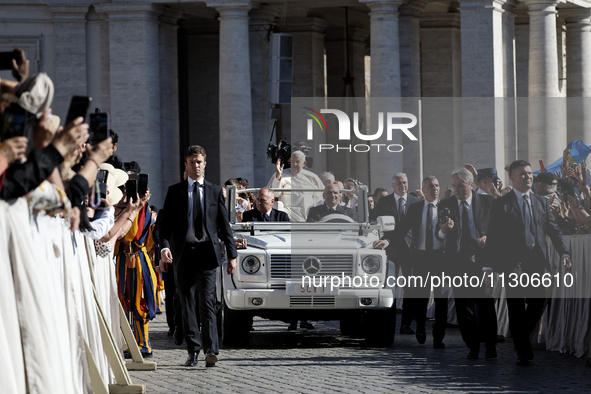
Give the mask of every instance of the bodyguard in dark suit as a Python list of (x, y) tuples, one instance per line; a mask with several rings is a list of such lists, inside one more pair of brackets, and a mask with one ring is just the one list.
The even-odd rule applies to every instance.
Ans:
[[(435, 176), (426, 176), (422, 182), (422, 190), (425, 200), (411, 204), (404, 220), (395, 230), (403, 238), (410, 228), (412, 235), (410, 249), (410, 258), (413, 275), (421, 276), (425, 281), (428, 275), (441, 275), (443, 260), (443, 241), (436, 235), (439, 230), (437, 209), (439, 201), (439, 182)], [(416, 335), (417, 341), (421, 344), (425, 343), (426, 337), (425, 327), (427, 307), (430, 295), (430, 285), (423, 287), (410, 285), (405, 288), (405, 304), (410, 303), (417, 325)], [(434, 288), (435, 312), (435, 323), (433, 327), (433, 347), (440, 349), (445, 347), (443, 340), (447, 323), (448, 299), (441, 294), (441, 287)]]
[(289, 217), (287, 213), (273, 208), (274, 198), (274, 193), (268, 188), (261, 188), (258, 193), (256, 203), (256, 208), (248, 211), (244, 212), (242, 222), (289, 222)]
[[(484, 274), (483, 269), (490, 215), (493, 201), (493, 196), (473, 194), (474, 179), (472, 173), (463, 167), (452, 173), (452, 183), (455, 194), (441, 201), (439, 212), (446, 209), (452, 214), (446, 223), (440, 225), (441, 230), (440, 235), (444, 240), (444, 246), (446, 275), (455, 276), (475, 276), (481, 279)], [(467, 359), (475, 359), (479, 358), (480, 339), (484, 338), (486, 350), (485, 358), (496, 358), (497, 328), (497, 322), (494, 299), (477, 287), (473, 288), (469, 286), (455, 286), (453, 290), (459, 327), (464, 341), (470, 350)]]
[[(408, 180), (406, 174), (402, 173), (398, 173), (393, 176), (392, 183), (394, 193), (381, 198), (376, 209), (376, 217), (381, 216), (394, 216), (397, 225), (403, 222), (410, 205), (420, 201), (418, 198), (408, 194)], [(384, 239), (388, 241), (389, 245), (386, 250), (389, 259), (394, 262), (396, 266), (396, 270), (400, 269), (404, 275), (409, 275), (412, 273), (410, 265), (410, 255), (411, 231), (405, 234), (401, 234), (396, 232), (388, 232), (384, 234)], [(403, 309), (400, 334), (415, 334), (410, 326), (414, 312), (409, 304), (403, 303)]]
[(311, 207), (308, 212), (307, 219), (308, 222), (316, 222), (326, 215), (338, 213), (346, 215), (353, 219), (354, 213), (352, 209), (339, 205), (341, 200), (342, 194), (337, 184), (330, 184), (325, 187), (323, 194), (324, 204), (317, 206)]
[[(197, 357), (200, 350), (204, 351), (207, 368), (216, 365), (219, 348), (215, 308), (215, 292), (216, 272), (222, 261), (222, 252), (218, 237), (225, 244), (228, 260), (227, 273), (232, 274), (236, 267), (236, 249), (225, 206), (225, 202), (221, 187), (204, 180), (204, 172), (206, 164), (206, 152), (202, 147), (195, 145), (186, 149), (185, 156), (185, 165), (188, 175), (188, 179), (169, 187), (164, 206), (165, 215), (160, 227), (161, 247), (161, 269), (166, 269), (166, 263), (172, 263), (176, 274), (177, 288), (181, 302), (185, 339), (189, 355), (185, 365), (192, 366), (197, 365)], [(196, 314), (199, 313), (201, 322), (201, 336)]]
[[(490, 252), (489, 264), (495, 271), (520, 274), (525, 273), (530, 279), (533, 273), (543, 274), (546, 270), (552, 272), (547, 251), (546, 237), (548, 236), (561, 258), (562, 263), (566, 268), (571, 268), (570, 256), (546, 199), (531, 192), (533, 176), (530, 164), (524, 160), (517, 160), (510, 165), (509, 172), (514, 190), (494, 202), (491, 218), (488, 245)], [(545, 290), (543, 286), (535, 288), (515, 288), (505, 285), (509, 318), (509, 327), (517, 354), (517, 365), (528, 365), (533, 356), (533, 352), (529, 338), (543, 312), (545, 305)]]

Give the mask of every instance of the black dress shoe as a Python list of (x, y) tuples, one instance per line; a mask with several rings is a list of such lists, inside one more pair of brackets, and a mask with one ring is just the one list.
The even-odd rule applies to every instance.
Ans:
[(303, 329), (314, 329), (314, 325), (310, 323), (310, 322), (306, 320), (302, 320), (300, 323), (300, 328)]
[(436, 341), (434, 340), (433, 344), (433, 348), (436, 349), (445, 349), (445, 345), (443, 341)]
[(141, 352), (141, 354), (144, 359), (148, 358), (152, 358), (153, 356), (153, 352)]
[(486, 348), (485, 354), (485, 358), (488, 359), (492, 359), (497, 358), (497, 352), (496, 347), (489, 347), (491, 348)]
[(466, 359), (472, 360), (480, 358), (479, 357), (479, 352), (476, 350), (469, 350), (471, 351), (467, 354)]
[(519, 366), (529, 366), (530, 364), (528, 359), (526, 358), (528, 357), (518, 357), (517, 362), (516, 360), (516, 365)]
[(207, 368), (214, 367), (215, 367), (215, 365), (218, 360), (216, 355), (209, 353), (211, 354), (207, 354), (205, 358), (206, 366)]
[(170, 337), (172, 337), (174, 335), (174, 331), (173, 329), (169, 329), (167, 332), (167, 336)]
[(184, 366), (190, 367), (195, 366), (197, 365), (198, 353), (196, 352), (190, 352), (186, 361), (184, 364)]
[(182, 330), (177, 327), (174, 332), (174, 336), (173, 334), (174, 339), (174, 343), (179, 346), (183, 344), (184, 340), (184, 334)]
[(400, 334), (408, 335), (412, 335), (416, 333), (415, 332), (409, 325), (403, 324), (402, 324), (400, 328)]
[(418, 343), (420, 344), (424, 344), (426, 341), (426, 333), (423, 329), (422, 331), (417, 329), (416, 334), (416, 338)]
[(132, 356), (129, 350), (126, 350), (122, 353), (124, 354), (124, 358), (127, 359), (131, 359), (132, 357)]

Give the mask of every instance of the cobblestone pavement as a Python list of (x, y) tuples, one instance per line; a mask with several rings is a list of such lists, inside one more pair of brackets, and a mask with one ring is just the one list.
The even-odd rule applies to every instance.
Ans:
[(397, 332), (393, 346), (385, 349), (366, 348), (362, 339), (354, 339), (340, 335), (337, 322), (313, 322), (317, 329), (308, 331), (287, 332), (287, 323), (255, 319), (254, 328), (248, 348), (221, 350), (216, 368), (205, 368), (204, 355), (200, 354), (198, 367), (192, 368), (182, 367), (187, 355), (184, 346), (176, 346), (168, 335), (164, 314), (157, 317), (149, 327), (154, 354), (153, 360), (159, 364), (156, 371), (131, 371), (132, 382), (146, 385), (147, 393), (225, 393), (248, 392), (260, 393), (281, 392), (323, 393), (327, 392), (358, 393), (402, 392), (407, 393), (453, 392), (488, 393), (522, 393), (591, 392), (591, 367), (586, 367), (584, 359), (549, 351), (536, 350), (533, 365), (526, 367), (516, 367), (511, 340), (498, 345), (499, 358), (492, 360), (465, 360), (467, 352), (457, 328), (449, 328), (445, 339), (446, 350), (432, 349), (429, 325), (427, 344), (419, 345), (413, 335), (401, 335)]

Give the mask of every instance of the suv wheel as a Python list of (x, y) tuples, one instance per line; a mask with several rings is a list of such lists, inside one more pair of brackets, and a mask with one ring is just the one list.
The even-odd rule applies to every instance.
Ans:
[(247, 342), (252, 321), (249, 314), (243, 311), (237, 311), (229, 309), (224, 301), (221, 315), (222, 319), (221, 329), (222, 331), (222, 342), (225, 347), (236, 347)]

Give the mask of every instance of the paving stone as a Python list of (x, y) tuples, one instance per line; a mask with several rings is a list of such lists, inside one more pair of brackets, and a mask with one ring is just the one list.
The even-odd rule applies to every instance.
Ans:
[(401, 335), (397, 332), (394, 344), (388, 348), (373, 349), (366, 346), (362, 340), (341, 335), (336, 322), (314, 322), (316, 330), (288, 332), (286, 323), (255, 319), (255, 330), (247, 347), (239, 349), (220, 349), (219, 361), (214, 368), (205, 368), (204, 356), (200, 355), (198, 367), (190, 368), (182, 366), (186, 358), (186, 349), (174, 345), (172, 337), (167, 337), (166, 319), (162, 313), (150, 325), (150, 336), (154, 354), (153, 360), (158, 363), (157, 371), (130, 371), (133, 383), (146, 385), (146, 393), (264, 393), (275, 392), (326, 393), (330, 392), (347, 393), (459, 393), (463, 392), (480, 393), (591, 392), (591, 368), (585, 366), (585, 359), (564, 354), (536, 349), (533, 366), (517, 368), (511, 340), (498, 344), (498, 359), (465, 360), (467, 351), (457, 328), (448, 328), (445, 339), (446, 349), (433, 349), (431, 337), (423, 346), (417, 343), (414, 335)]

